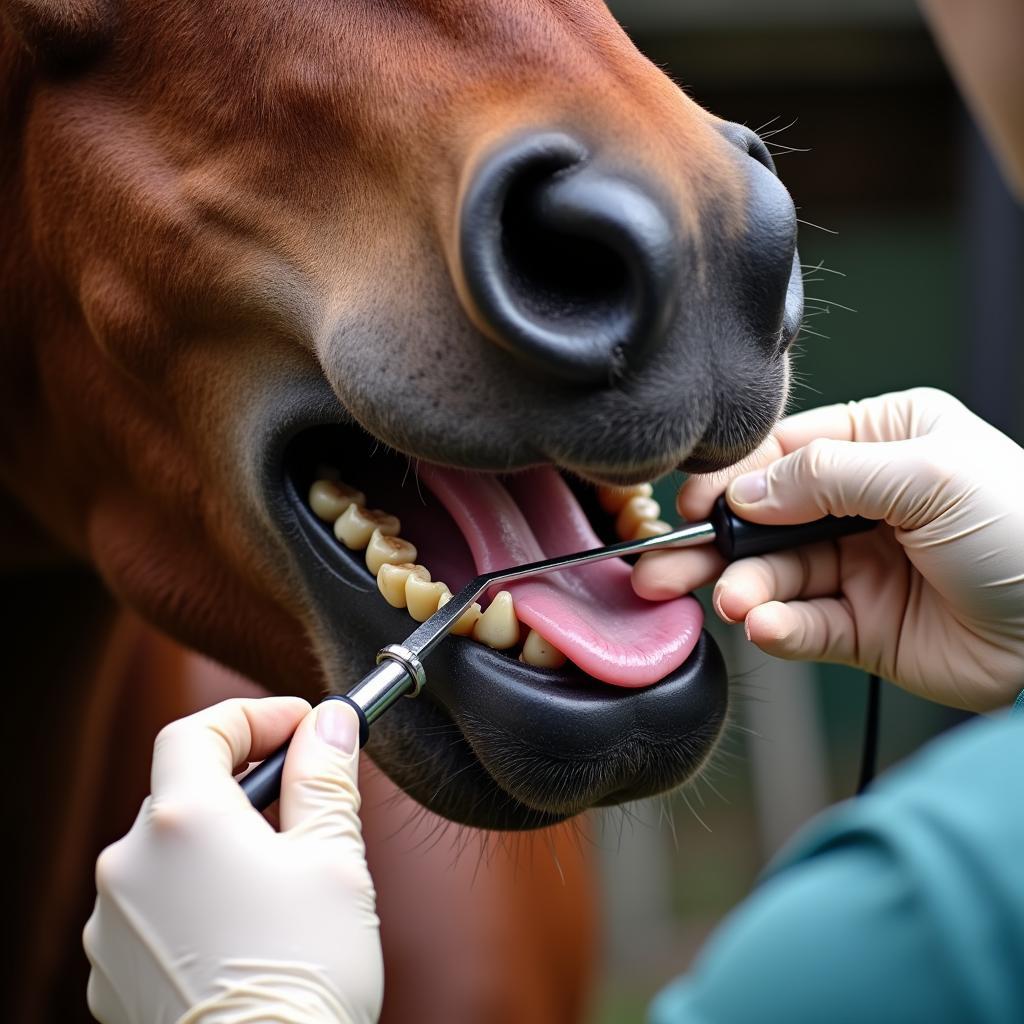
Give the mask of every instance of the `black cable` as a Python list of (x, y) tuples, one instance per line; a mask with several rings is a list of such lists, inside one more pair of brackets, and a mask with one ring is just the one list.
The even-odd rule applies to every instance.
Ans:
[(873, 780), (877, 770), (877, 761), (880, 711), (880, 680), (878, 675), (872, 673), (869, 678), (860, 776), (856, 792), (859, 797)]

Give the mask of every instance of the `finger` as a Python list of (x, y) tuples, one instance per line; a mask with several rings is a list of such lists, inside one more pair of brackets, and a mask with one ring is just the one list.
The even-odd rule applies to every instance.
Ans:
[(814, 408), (785, 418), (776, 425), (775, 432), (780, 448), (780, 454), (788, 454), (819, 438), (850, 441), (868, 439), (858, 436), (856, 409), (858, 402), (848, 402)]
[(358, 813), (360, 798), (357, 786), (359, 752), (359, 721), (353, 710), (340, 700), (326, 700), (306, 716), (296, 731), (290, 746), (283, 773), (280, 803), (281, 831), (295, 837), (313, 835), (362, 850), (362, 843)]
[(882, 437), (858, 437), (858, 423), (865, 421), (860, 433), (871, 433), (867, 426), (879, 417), (876, 405), (886, 408), (891, 396), (882, 396), (877, 399), (836, 404), (805, 411), (780, 420), (769, 435), (754, 452), (732, 466), (717, 473), (690, 477), (683, 485), (677, 495), (677, 509), (683, 518), (691, 521), (708, 516), (715, 501), (735, 478), (766, 466), (819, 438), (838, 440), (878, 440)]
[(784, 453), (788, 454), (818, 438), (825, 438), (842, 441), (876, 442), (908, 440), (931, 432), (939, 422), (951, 415), (968, 413), (961, 403), (950, 395), (932, 388), (915, 388), (903, 392), (891, 393), (850, 402), (821, 407), (789, 416), (778, 423), (775, 432)]
[(87, 985), (87, 1005), (90, 1012), (97, 1021), (128, 1021), (132, 1019), (119, 994), (105, 970), (94, 964), (90, 972)]
[(686, 550), (653, 552), (641, 556), (633, 570), (632, 577), (633, 588), (637, 595), (647, 600), (662, 601), (685, 595), (715, 579), (727, 563), (711, 545)]
[(130, 962), (134, 950), (125, 948), (125, 936), (130, 936), (131, 932), (118, 926), (120, 922), (112, 924), (105, 921), (106, 913), (117, 913), (110, 903), (98, 898), (82, 932), (83, 947), (90, 965), (90, 973), (87, 986), (87, 1005), (94, 1018), (99, 1021), (127, 1021), (133, 1019), (111, 979), (106, 967), (113, 957), (115, 963), (119, 957)]
[(691, 476), (677, 494), (677, 508), (682, 518), (693, 521), (708, 515), (715, 500), (735, 478), (765, 466), (819, 439), (840, 441), (877, 442), (907, 440), (926, 435), (942, 423), (973, 415), (957, 400), (944, 392), (928, 387), (821, 407), (792, 415), (779, 421), (767, 439), (750, 455), (726, 470), (712, 474)]
[(739, 475), (767, 465), (780, 457), (783, 453), (778, 439), (773, 431), (756, 450), (734, 465), (716, 473), (692, 475), (688, 478), (677, 493), (676, 506), (681, 517), (687, 521), (696, 521), (707, 518), (715, 501), (725, 490), (730, 481)]
[(230, 699), (170, 724), (160, 731), (155, 744), (151, 778), (152, 796), (158, 799), (187, 798), (205, 803), (226, 799), (237, 805), (249, 805), (231, 774), (249, 760), (261, 760), (286, 741), (309, 708), (308, 702), (297, 697), (269, 697), (249, 699)]
[(909, 530), (935, 517), (933, 500), (949, 482), (948, 468), (939, 465), (927, 446), (935, 446), (925, 439), (867, 443), (818, 438), (765, 468), (732, 480), (726, 493), (730, 505), (742, 517), (753, 522), (787, 524), (810, 522), (828, 514), (835, 516), (859, 515)]
[(763, 651), (775, 657), (791, 660), (804, 660), (856, 664), (856, 626), (848, 605), (844, 600), (837, 598), (820, 598), (811, 601), (771, 602), (756, 607), (747, 615), (745, 626), (748, 638)]
[(826, 542), (764, 556), (747, 558), (730, 565), (721, 576), (713, 593), (712, 602), (720, 617), (728, 623), (742, 622), (753, 608), (771, 601), (788, 601), (798, 598), (807, 599), (837, 594), (839, 587), (839, 551), (836, 543)]

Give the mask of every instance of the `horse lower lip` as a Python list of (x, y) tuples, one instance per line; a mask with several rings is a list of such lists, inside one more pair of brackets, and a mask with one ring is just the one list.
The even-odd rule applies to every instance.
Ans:
[(726, 676), (720, 653), (711, 638), (703, 633), (688, 660), (656, 685), (638, 690), (593, 686), (575, 669), (553, 675), (503, 660), (498, 664), (493, 653), (476, 645), (452, 645), (424, 691), (450, 714), (478, 757), (503, 789), (533, 810), (569, 815), (594, 804), (641, 798), (671, 788), (699, 768), (723, 726), (727, 703)]

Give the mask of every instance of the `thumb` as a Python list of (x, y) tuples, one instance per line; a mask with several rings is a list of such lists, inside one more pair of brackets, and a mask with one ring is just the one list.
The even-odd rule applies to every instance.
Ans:
[(822, 439), (815, 440), (763, 468), (733, 479), (727, 491), (727, 500), (736, 513), (753, 522), (780, 524), (808, 523), (824, 516), (862, 516), (869, 519), (883, 520), (896, 527), (913, 528), (927, 519), (927, 510), (937, 504), (928, 500), (948, 475), (931, 471), (932, 465), (922, 449), (925, 438), (891, 442), (859, 442)]
[(831, 598), (819, 598), (808, 601), (770, 601), (751, 610), (746, 617), (745, 628), (748, 639), (766, 653), (776, 658), (857, 664), (857, 627), (848, 607), (842, 600)]
[(359, 814), (360, 796), (357, 786), (359, 755), (359, 720), (351, 708), (341, 700), (327, 699), (312, 710), (300, 723), (292, 739), (283, 770), (280, 804), (281, 832), (298, 832), (357, 841), (361, 849)]

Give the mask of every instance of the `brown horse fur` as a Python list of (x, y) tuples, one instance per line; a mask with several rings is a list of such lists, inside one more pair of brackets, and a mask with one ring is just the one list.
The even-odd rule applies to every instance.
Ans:
[[(590, 476), (635, 477), (676, 464), (687, 451), (742, 453), (766, 431), (784, 399), (785, 360), (739, 362), (726, 374), (713, 351), (695, 348), (681, 390), (645, 377), (627, 404), (536, 380), (482, 336), (454, 245), (459, 202), (476, 165), (495, 143), (527, 128), (567, 126), (614, 161), (648, 177), (671, 202), (700, 262), (711, 207), (718, 238), (741, 235), (746, 186), (731, 147), (708, 115), (640, 55), (598, 0), (394, 0), (340, 4), (107, 0), (3, 0), (0, 27), (0, 198), (4, 401), (0, 410), (0, 557), (19, 606), (4, 644), (9, 680), (25, 713), (46, 706), (46, 727), (15, 729), (6, 748), (21, 777), (40, 780), (20, 815), (24, 906), (7, 927), (25, 940), (3, 988), (44, 1008), (66, 962), (58, 953), (74, 921), (83, 849), (90, 854), (97, 787), (116, 786), (103, 764), (122, 742), (115, 708), (148, 683), (131, 651), (123, 608), (271, 689), (312, 697), (351, 678), (366, 654), (332, 648), (257, 487), (260, 436), (280, 405), (294, 400), (353, 419), (388, 446), (416, 456), (484, 469), (554, 460)], [(667, 409), (658, 417), (656, 444), (635, 408)], [(593, 429), (601, 422), (617, 423), (616, 443)]]

